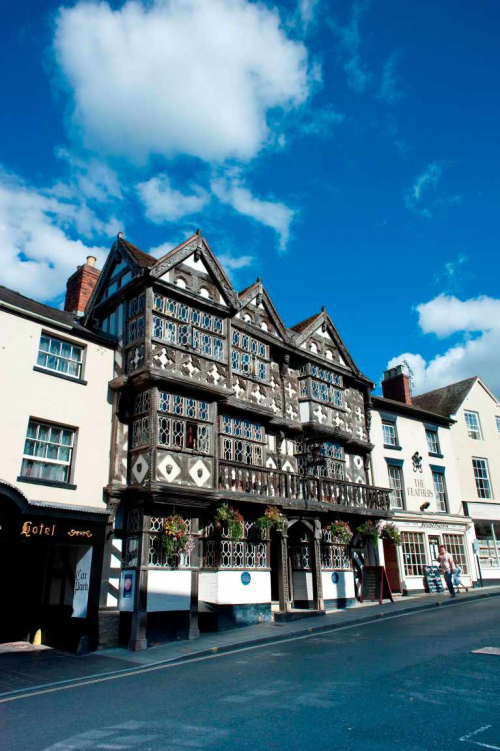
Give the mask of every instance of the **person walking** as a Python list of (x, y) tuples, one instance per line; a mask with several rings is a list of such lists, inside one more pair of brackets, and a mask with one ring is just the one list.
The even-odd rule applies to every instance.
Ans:
[(454, 598), (456, 594), (453, 583), (453, 575), (456, 570), (456, 565), (451, 555), (447, 550), (445, 546), (441, 545), (439, 549), (438, 561), (440, 565), (440, 569), (443, 574), (451, 597)]

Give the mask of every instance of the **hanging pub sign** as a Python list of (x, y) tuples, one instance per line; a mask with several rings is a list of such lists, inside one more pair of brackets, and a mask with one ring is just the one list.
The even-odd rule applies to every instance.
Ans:
[(90, 546), (80, 554), (79, 559), (76, 566), (73, 602), (73, 607), (72, 618), (85, 618), (87, 614), (87, 609), (90, 581), (90, 577), (92, 557), (92, 549)]
[(380, 605), (385, 598), (393, 601), (393, 597), (386, 573), (385, 567), (381, 566), (363, 566), (362, 573), (360, 603), (365, 600), (374, 601), (378, 600)]

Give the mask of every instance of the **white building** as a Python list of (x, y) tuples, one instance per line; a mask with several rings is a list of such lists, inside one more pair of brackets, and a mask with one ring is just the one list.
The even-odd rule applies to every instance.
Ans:
[(482, 577), (487, 584), (500, 583), (500, 402), (479, 377), (473, 377), (414, 398), (413, 402), (419, 407), (432, 410), (455, 421), (450, 429), (460, 489), (460, 498), (465, 514), (470, 516), (474, 522)]
[(425, 590), (424, 567), (437, 565), (438, 546), (444, 543), (462, 568), (464, 585), (469, 586), (477, 578), (472, 546), (474, 536), (472, 522), (464, 513), (454, 457), (452, 437), (453, 420), (449, 417), (416, 404), (417, 399), (412, 400), (409, 380), (401, 365), (385, 372), (382, 384), (384, 397), (373, 397), (371, 440), (375, 447), (372, 453), (374, 485), (391, 487), (391, 508), (394, 512), (394, 523), (402, 534), (403, 544), (398, 547), (384, 539), (384, 559), (392, 591), (412, 593)]
[[(32, 639), (38, 631), (44, 643), (76, 649), (84, 636), (89, 646), (96, 643), (104, 541), (109, 514), (102, 490), (108, 483), (112, 409), (108, 396), (108, 383), (113, 373), (114, 347), (106, 339), (85, 329), (74, 314), (44, 305), (0, 286), (0, 372), (2, 400), (0, 431), (0, 550), (3, 576), (2, 607), (4, 614), (0, 622), (0, 642)], [(82, 312), (86, 295), (98, 273), (91, 258), (69, 281), (67, 301), (77, 314)]]

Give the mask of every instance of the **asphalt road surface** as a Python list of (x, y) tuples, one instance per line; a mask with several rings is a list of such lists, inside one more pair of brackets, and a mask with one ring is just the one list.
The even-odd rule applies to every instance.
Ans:
[(489, 646), (500, 647), (500, 597), (474, 603), (433, 610), (333, 632), (202, 659), (180, 665), (146, 670), (142, 673), (25, 697), (0, 704), (0, 748), (4, 751), (182, 751), (186, 750), (233, 751), (237, 749), (295, 751), (475, 751), (500, 748), (500, 656), (472, 654), (471, 650)]

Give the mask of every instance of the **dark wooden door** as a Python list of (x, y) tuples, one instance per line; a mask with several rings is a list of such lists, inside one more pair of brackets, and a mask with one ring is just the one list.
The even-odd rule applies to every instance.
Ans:
[(397, 550), (396, 547), (392, 541), (384, 539), (383, 543), (384, 545), (384, 549), (385, 565), (387, 576), (392, 592), (401, 592), (401, 587), (397, 554)]

